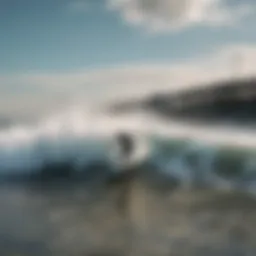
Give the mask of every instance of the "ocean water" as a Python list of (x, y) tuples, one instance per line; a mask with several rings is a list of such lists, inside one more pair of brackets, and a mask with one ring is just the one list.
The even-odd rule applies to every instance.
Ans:
[[(256, 175), (255, 153), (252, 147), (237, 150), (231, 142), (239, 139), (235, 135), (229, 140), (223, 140), (223, 133), (214, 140), (204, 132), (202, 141), (196, 136), (189, 136), (178, 129), (174, 130), (170, 124), (156, 126), (156, 120), (138, 115), (119, 117), (111, 117), (102, 113), (83, 112), (76, 108), (66, 112), (55, 115), (32, 125), (15, 126), (2, 129), (0, 133), (0, 177), (3, 181), (0, 185), (0, 255), (137, 255), (217, 255), (256, 255), (256, 249), (256, 203), (255, 199)], [(135, 165), (140, 164), (141, 175), (135, 176), (131, 181), (112, 187), (104, 179), (104, 167), (109, 167), (107, 177), (116, 170), (116, 161), (118, 157), (113, 146), (113, 138), (118, 131), (128, 131), (136, 137)], [(42, 184), (34, 180), (13, 182), (6, 177), (25, 177), (39, 173), (47, 165), (64, 167), (66, 163), (76, 175), (77, 179), (56, 179), (52, 180), (48, 172), (48, 182)], [(83, 182), (84, 173), (89, 172), (97, 172), (93, 177), (94, 182)], [(100, 162), (104, 165), (94, 165)], [(49, 169), (54, 172), (56, 168)]]

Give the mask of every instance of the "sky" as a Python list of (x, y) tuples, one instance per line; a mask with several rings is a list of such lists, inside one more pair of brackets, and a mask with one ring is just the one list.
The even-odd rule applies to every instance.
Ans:
[(253, 75), (256, 70), (256, 36), (255, 32), (256, 18), (256, 2), (252, 0), (22, 0), (0, 0), (0, 116), (37, 116), (74, 103), (86, 105), (97, 104), (118, 99), (122, 97), (141, 96), (160, 90), (172, 90), (191, 86), (197, 83), (239, 75)]

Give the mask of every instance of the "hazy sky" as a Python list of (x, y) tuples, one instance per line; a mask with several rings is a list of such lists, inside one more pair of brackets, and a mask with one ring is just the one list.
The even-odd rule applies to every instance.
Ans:
[(256, 1), (250, 0), (67, 0), (0, 0), (0, 114), (33, 114), (49, 110), (69, 99), (87, 102), (95, 102), (122, 96), (185, 85), (201, 79), (203, 80), (232, 74), (232, 64), (237, 58), (241, 59), (244, 72), (255, 72), (254, 60), (256, 56)]

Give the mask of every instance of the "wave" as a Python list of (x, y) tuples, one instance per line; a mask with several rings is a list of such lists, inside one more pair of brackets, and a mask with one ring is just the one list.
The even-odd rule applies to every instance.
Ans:
[(228, 147), (230, 146), (220, 147), (203, 143), (193, 140), (186, 140), (180, 141), (162, 139), (156, 138), (154, 149), (150, 161), (152, 166), (171, 177), (175, 180), (184, 188), (206, 187), (220, 190), (239, 191), (246, 192), (255, 195), (256, 193), (256, 162), (255, 151), (251, 149)]
[(95, 159), (106, 159), (109, 151), (109, 146), (110, 138), (117, 132), (122, 129), (134, 130), (138, 131), (139, 123), (138, 118), (114, 118), (102, 113), (97, 113), (85, 110), (75, 107), (65, 112), (53, 115), (33, 125), (28, 126), (24, 125), (14, 126), (0, 131), (0, 174), (10, 175), (15, 174), (35, 172), (39, 170), (46, 163), (59, 163), (74, 160), (77, 170), (81, 169), (83, 165)]
[[(104, 113), (97, 113), (76, 107), (68, 111), (54, 115), (30, 126), (16, 126), (0, 131), (0, 176), (6, 176), (36, 174), (46, 168), (49, 172), (67, 168), (71, 168), (75, 172), (79, 173), (88, 170), (84, 167), (99, 163), (104, 164), (99, 166), (106, 166), (114, 163), (111, 153), (112, 147), (112, 138), (117, 132), (125, 130), (137, 135), (137, 161), (146, 160), (148, 167), (159, 171), (159, 175), (167, 175), (171, 179), (175, 179), (183, 187), (188, 187), (200, 185), (212, 186), (219, 189), (241, 189), (256, 194), (256, 156), (248, 150), (246, 154), (239, 152), (234, 153), (232, 148), (224, 150), (218, 145), (199, 142), (196, 138), (179, 142), (175, 141), (176, 133), (169, 134), (162, 137), (153, 131), (148, 119), (143, 118), (140, 113), (118, 117), (110, 116)], [(141, 140), (142, 136), (146, 140)]]

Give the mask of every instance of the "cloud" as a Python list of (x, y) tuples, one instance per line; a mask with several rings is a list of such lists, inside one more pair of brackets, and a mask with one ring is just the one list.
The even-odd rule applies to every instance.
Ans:
[(252, 6), (244, 0), (242, 4), (231, 5), (235, 0), (108, 0), (110, 9), (120, 11), (123, 19), (130, 24), (141, 26), (156, 32), (170, 30), (176, 30), (197, 25), (210, 26), (228, 26), (234, 24), (253, 12), (254, 5)]
[(0, 114), (9, 113), (37, 115), (39, 113), (49, 112), (56, 109), (56, 105), (61, 108), (73, 102), (86, 106), (91, 105), (99, 106), (101, 103), (112, 102), (123, 98), (142, 97), (152, 93), (165, 90), (172, 91), (184, 89), (201, 84), (208, 86), (208, 82), (221, 79), (228, 79), (237, 76), (248, 76), (256, 74), (256, 45), (229, 45), (208, 55), (174, 64), (148, 64), (120, 66), (113, 68), (98, 70), (79, 70), (75, 72), (67, 72), (51, 74), (45, 73), (35, 73), (19, 74), (0, 77)]

